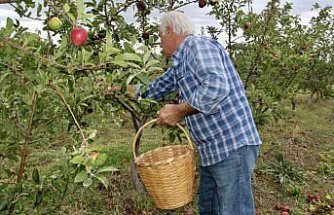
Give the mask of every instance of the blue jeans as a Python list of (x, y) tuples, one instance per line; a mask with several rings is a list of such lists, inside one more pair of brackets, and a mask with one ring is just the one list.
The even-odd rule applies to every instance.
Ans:
[(255, 211), (251, 181), (252, 175), (257, 159), (259, 151), (259, 146), (244, 146), (232, 152), (225, 160), (210, 166), (200, 168), (199, 209), (201, 215), (254, 215)]

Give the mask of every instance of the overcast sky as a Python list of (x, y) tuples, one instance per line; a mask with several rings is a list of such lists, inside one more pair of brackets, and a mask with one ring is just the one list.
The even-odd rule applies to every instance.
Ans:
[[(307, 24), (311, 17), (317, 15), (317, 11), (311, 11), (312, 5), (319, 3), (322, 7), (329, 6), (334, 6), (334, 0), (292, 0), (288, 1), (286, 0), (282, 0), (281, 3), (288, 2), (293, 3), (293, 8), (292, 13), (296, 15), (300, 15), (302, 19), (303, 24)], [(195, 4), (193, 4), (188, 6), (181, 8), (193, 21), (196, 27), (197, 33), (201, 33), (200, 32), (201, 27), (212, 26), (219, 26), (217, 22), (213, 16), (209, 16), (208, 13), (210, 11), (210, 7), (200, 8)], [(9, 5), (0, 5), (0, 27), (6, 26), (5, 25), (7, 17), (16, 18), (20, 20), (22, 26), (28, 27), (31, 31), (35, 31), (39, 29), (42, 29), (43, 25), (42, 21), (38, 21), (25, 18), (21, 19), (19, 17), (15, 12), (13, 8)], [(253, 0), (253, 9), (256, 13), (262, 11), (268, 2), (268, 0)], [(133, 10), (131, 9), (125, 14), (125, 18), (127, 22), (131, 22), (133, 15)], [(160, 15), (157, 11), (153, 11), (150, 15), (151, 19), (155, 19), (159, 22)], [(45, 33), (42, 34), (45, 36)]]

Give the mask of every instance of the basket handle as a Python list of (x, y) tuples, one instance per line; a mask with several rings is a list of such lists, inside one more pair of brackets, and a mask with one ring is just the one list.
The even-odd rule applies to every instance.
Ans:
[[(157, 120), (158, 119), (154, 119), (150, 121), (145, 123), (137, 132), (134, 139), (133, 144), (133, 157), (136, 163), (138, 160), (135, 149), (136, 147), (136, 142), (141, 133), (144, 128), (150, 125), (155, 123)], [(185, 134), (186, 138), (188, 142), (188, 144), (193, 151), (194, 149), (190, 136), (189, 138), (189, 135), (187, 131), (186, 131), (184, 127), (183, 127), (178, 123), (175, 125), (180, 128)]]

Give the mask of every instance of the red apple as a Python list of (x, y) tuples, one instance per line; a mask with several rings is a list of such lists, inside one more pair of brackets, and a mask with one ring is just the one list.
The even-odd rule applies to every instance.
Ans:
[(136, 4), (136, 6), (139, 11), (143, 11), (146, 10), (146, 6), (147, 7), (145, 2), (143, 1), (138, 1)]
[(71, 32), (71, 40), (74, 45), (77, 46), (83, 45), (87, 40), (87, 37), (88, 35), (86, 30), (82, 28), (78, 27), (76, 28), (74, 28)]
[(206, 0), (199, 0), (198, 4), (200, 8), (202, 8), (206, 6), (207, 2)]
[(147, 32), (145, 32), (142, 34), (142, 38), (145, 40), (148, 40), (150, 36), (151, 35)]
[(96, 159), (99, 154), (98, 152), (94, 151), (92, 152), (91, 152), (89, 156), (95, 161)]
[(251, 22), (246, 22), (243, 26), (244, 29), (247, 30), (251, 27)]
[(289, 213), (290, 211), (290, 210), (289, 206), (283, 206), (280, 210), (282, 211), (280, 212), (285, 212)]

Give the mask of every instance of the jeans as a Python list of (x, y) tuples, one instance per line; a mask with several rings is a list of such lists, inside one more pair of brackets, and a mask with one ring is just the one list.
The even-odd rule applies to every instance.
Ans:
[(254, 215), (255, 211), (251, 181), (252, 175), (257, 159), (259, 151), (259, 146), (244, 146), (232, 152), (225, 160), (210, 166), (200, 168), (199, 208), (200, 215)]

